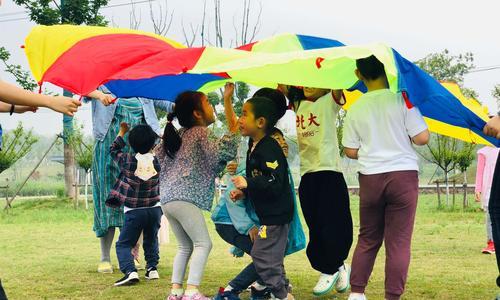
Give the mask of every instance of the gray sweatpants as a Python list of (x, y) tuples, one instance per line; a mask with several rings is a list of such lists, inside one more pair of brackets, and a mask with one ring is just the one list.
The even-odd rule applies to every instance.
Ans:
[(284, 225), (276, 225), (260, 226), (259, 234), (254, 242), (251, 255), (254, 265), (258, 274), (267, 287), (271, 290), (274, 296), (280, 299), (285, 299), (288, 294), (288, 290), (286, 280), (286, 275), (284, 265), (284, 259), (288, 238), (289, 224)]
[(188, 263), (191, 257), (191, 262), (188, 277), (187, 284), (192, 285), (199, 286), (201, 282), (209, 254), (212, 248), (212, 243), (208, 231), (206, 223), (201, 210), (193, 204), (183, 201), (173, 201), (161, 206), (166, 217), (177, 240), (178, 246), (178, 251), (174, 259), (173, 265), (172, 278), (171, 282), (174, 284), (183, 284), (184, 279)]

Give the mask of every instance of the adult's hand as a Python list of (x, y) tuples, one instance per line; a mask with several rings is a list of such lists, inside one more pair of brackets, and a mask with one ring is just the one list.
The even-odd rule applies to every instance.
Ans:
[(500, 116), (496, 116), (489, 120), (489, 121), (485, 126), (483, 130), (483, 132), (487, 135), (500, 139)]
[(78, 112), (77, 111), (79, 106), (81, 106), (81, 102), (78, 100), (69, 97), (61, 96), (57, 96), (53, 97), (50, 98), (54, 98), (49, 100), (47, 104), (47, 107), (55, 111), (65, 114), (69, 116), (74, 116), (74, 113)]

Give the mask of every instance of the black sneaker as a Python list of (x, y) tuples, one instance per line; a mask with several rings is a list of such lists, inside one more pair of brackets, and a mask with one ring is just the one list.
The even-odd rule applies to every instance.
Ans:
[(267, 288), (266, 288), (263, 290), (258, 290), (254, 287), (251, 287), (251, 291), (250, 300), (265, 300), (270, 299), (272, 298), (272, 294), (270, 290)]
[(135, 271), (134, 271), (127, 274), (121, 279), (115, 282), (114, 286), (122, 286), (131, 285), (135, 284), (139, 282), (139, 276), (137, 272)]
[(160, 278), (156, 267), (152, 267), (148, 268), (145, 274), (145, 278), (148, 280), (155, 280)]

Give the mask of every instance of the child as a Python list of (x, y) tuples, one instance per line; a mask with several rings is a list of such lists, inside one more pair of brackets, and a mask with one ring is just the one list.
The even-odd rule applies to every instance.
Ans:
[[(233, 255), (239, 257), (246, 253), (250, 255), (254, 238), (258, 232), (259, 220), (250, 201), (230, 201), (229, 196), (234, 187), (229, 181), (226, 191), (222, 196), (217, 206), (212, 213), (212, 219), (215, 223), (218, 234), (228, 243), (235, 246), (237, 250), (233, 251)], [(256, 271), (252, 262), (234, 278), (224, 290), (221, 290), (215, 300), (235, 300), (239, 299), (239, 294), (254, 282), (259, 283), (251, 286), (251, 299), (259, 299), (264, 298), (268, 291)], [(295, 205), (294, 218), (290, 226), (286, 254), (288, 255), (302, 250), (305, 246), (305, 238), (296, 205)], [(265, 97), (271, 100), (275, 103), (279, 120), (283, 117), (286, 112), (287, 108), (286, 100), (282, 92), (275, 89), (267, 88), (262, 88), (255, 93), (253, 97), (260, 96)], [(282, 149), (286, 158), (288, 155), (288, 145), (282, 132), (278, 128), (273, 128), (269, 135), (276, 140)], [(238, 175), (244, 176), (246, 172), (244, 160), (239, 163), (229, 163), (227, 169), (229, 174), (233, 176)], [(295, 194), (293, 180), (289, 171), (289, 176), (295, 204)]]
[(490, 197), (490, 193), (492, 185), (494, 171), (497, 158), (499, 154), (499, 149), (494, 147), (487, 146), (480, 149), (477, 153), (477, 166), (475, 190), (476, 201), (481, 203), (486, 215), (486, 219), (487, 245), (482, 251), (482, 253), (489, 254), (495, 254), (495, 248), (493, 240), (491, 221), (488, 210), (488, 204)]
[[(235, 247), (243, 253), (251, 254), (252, 245), (260, 225), (260, 222), (250, 201), (230, 201), (229, 196), (234, 187), (230, 181), (225, 192), (219, 202), (212, 215), (212, 219), (215, 223), (218, 234), (227, 242)], [(247, 289), (247, 287), (256, 282), (258, 283), (251, 287), (251, 295), (250, 299), (263, 299), (269, 292), (255, 270), (255, 266), (251, 263), (234, 278), (223, 291), (221, 290), (215, 300), (238, 300), (241, 292)], [(300, 220), (297, 209), (295, 196), (294, 197), (294, 215), (288, 236), (286, 255), (292, 254), (305, 248), (305, 237)], [(281, 131), (274, 127), (269, 135), (278, 142), (286, 157), (288, 154), (288, 146)], [(244, 176), (246, 172), (244, 160), (231, 175), (239, 175)], [(288, 171), (292, 194), (295, 195), (293, 181), (290, 171)], [(238, 255), (233, 250), (234, 256)]]
[(131, 250), (136, 245), (142, 231), (144, 239), (143, 243), (145, 258), (147, 265), (145, 278), (150, 280), (159, 278), (157, 267), (159, 258), (158, 233), (162, 213), (160, 205), (159, 182), (160, 165), (158, 160), (151, 152), (156, 143), (158, 136), (149, 125), (137, 125), (130, 131), (128, 140), (131, 147), (136, 154), (125, 154), (121, 151), (125, 146), (124, 136), (129, 130), (128, 123), (121, 123), (118, 136), (111, 146), (111, 156), (118, 164), (121, 172), (106, 201), (106, 205), (118, 209), (124, 204), (125, 221), (116, 244), (116, 249), (120, 270), (126, 275), (121, 279), (115, 282), (115, 286), (130, 285), (138, 282), (139, 278)]
[(358, 160), (361, 167), (359, 178), (360, 190), (360, 229), (358, 242), (353, 256), (351, 281), (352, 291), (349, 300), (366, 300), (364, 293), (379, 249), (384, 241), (386, 250), (385, 287), (385, 300), (399, 300), (404, 290), (410, 259), (411, 240), (416, 210), (418, 194), (418, 157), (412, 146), (412, 142), (417, 145), (425, 145), (429, 139), (427, 127), (417, 108), (407, 108), (402, 96), (389, 91), (383, 64), (373, 55), (356, 61), (356, 75), (367, 85), (368, 91), (350, 109), (346, 117), (344, 125), (343, 142), (345, 154), (350, 158)]
[[(215, 121), (213, 108), (210, 104), (206, 95), (200, 92), (184, 92), (176, 98), (174, 112), (182, 128), (178, 133), (174, 127), (171, 114), (163, 136), (163, 147), (158, 151), (162, 165), (161, 180), (161, 199), (163, 211), (178, 241), (178, 252), (174, 260), (172, 275), (172, 288), (167, 300), (208, 300), (198, 291), (212, 244), (202, 211), (211, 211), (215, 190), (215, 178), (224, 168), (227, 162), (235, 157), (240, 138), (237, 134), (237, 120), (232, 106), (233, 84), (227, 84), (224, 93), (224, 105), (230, 133), (219, 139), (211, 137), (207, 127)], [(191, 257), (191, 262), (185, 293), (183, 289), (183, 282), (188, 262)]]
[(257, 273), (271, 293), (267, 299), (293, 299), (288, 293), (284, 267), (284, 258), (287, 244), (290, 222), (292, 221), (294, 208), (292, 192), (288, 175), (288, 166), (286, 158), (280, 146), (270, 135), (271, 130), (278, 120), (275, 104), (269, 99), (262, 97), (253, 97), (243, 105), (243, 114), (239, 121), (241, 134), (245, 136), (249, 136), (251, 140), (251, 146), (247, 153), (246, 166), (246, 177), (240, 176), (234, 177), (232, 181), (236, 189), (232, 191), (230, 196), (233, 201), (240, 200), (246, 196), (251, 200), (261, 225), (256, 235), (250, 236), (254, 239), (251, 251), (252, 260)]
[(304, 87), (302, 100), (296, 100), (300, 94), (294, 86), (284, 91), (287, 95), (296, 114), (297, 135), (300, 155), (301, 182), (299, 188), (300, 202), (304, 217), (309, 228), (309, 243), (307, 247), (307, 255), (312, 267), (322, 273), (313, 291), (314, 296), (320, 296), (328, 294), (333, 289), (340, 293), (347, 291), (349, 287), (350, 266), (344, 263), (348, 256), (352, 244), (353, 232), (348, 190), (340, 164), (341, 160), (336, 127), (337, 116), (344, 102), (342, 91)]

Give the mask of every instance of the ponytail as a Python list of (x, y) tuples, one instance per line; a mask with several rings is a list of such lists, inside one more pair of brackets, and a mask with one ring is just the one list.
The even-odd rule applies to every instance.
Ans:
[(174, 112), (167, 115), (167, 122), (162, 139), (163, 143), (163, 149), (168, 157), (173, 158), (181, 146), (182, 140), (178, 131), (172, 123), (175, 117), (178, 119), (180, 125), (184, 128), (188, 129), (194, 126), (195, 122), (193, 112), (196, 110), (202, 111), (201, 101), (205, 94), (194, 91), (188, 91), (180, 94), (176, 97)]
[(172, 123), (176, 113), (169, 113), (167, 117), (168, 122), (164, 130), (163, 137), (162, 136), (163, 144), (163, 148), (165, 152), (170, 158), (174, 158), (175, 153), (179, 150), (182, 142), (181, 138), (178, 133), (177, 129), (175, 127)]

